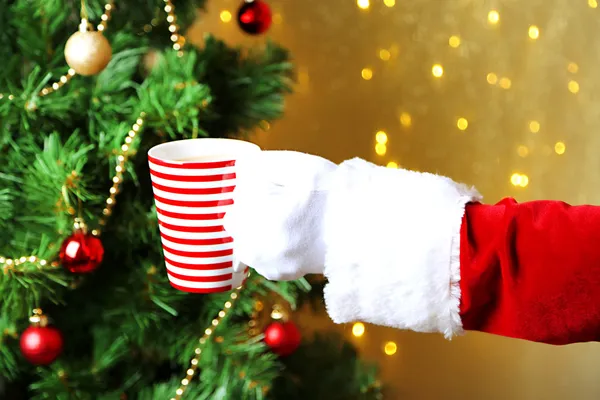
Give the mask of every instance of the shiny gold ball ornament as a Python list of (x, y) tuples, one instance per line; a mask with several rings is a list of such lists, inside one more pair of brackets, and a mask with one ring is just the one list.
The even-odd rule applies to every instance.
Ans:
[(106, 37), (100, 32), (80, 29), (69, 38), (65, 46), (64, 54), (67, 64), (78, 74), (86, 76), (94, 75), (99, 73), (107, 66), (111, 59), (112, 55), (112, 49)]

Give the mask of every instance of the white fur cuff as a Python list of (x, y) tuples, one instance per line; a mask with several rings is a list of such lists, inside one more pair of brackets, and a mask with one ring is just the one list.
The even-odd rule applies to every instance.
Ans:
[(360, 321), (419, 332), (441, 332), (448, 338), (463, 332), (459, 313), (460, 301), (460, 230), (465, 204), (482, 198), (477, 191), (438, 175), (380, 167), (360, 159), (343, 162), (335, 173), (325, 213), (324, 236), (327, 250), (325, 272), (329, 282), (325, 289), (325, 300), (330, 317), (337, 323)]

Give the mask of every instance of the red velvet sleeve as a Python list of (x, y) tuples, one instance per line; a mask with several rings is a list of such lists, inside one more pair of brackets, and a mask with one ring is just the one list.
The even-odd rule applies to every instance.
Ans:
[(512, 199), (506, 199), (495, 205), (467, 204), (461, 232), (460, 266), (461, 270), (461, 316), (464, 329), (480, 331), (510, 337), (558, 345), (600, 340), (600, 206), (573, 206), (557, 201), (538, 201), (519, 204)]

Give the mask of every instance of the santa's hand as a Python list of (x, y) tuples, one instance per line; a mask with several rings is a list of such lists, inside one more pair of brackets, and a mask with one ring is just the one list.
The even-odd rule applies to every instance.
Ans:
[(234, 238), (234, 253), (237, 261), (234, 267), (239, 271), (246, 265), (254, 269), (269, 280), (294, 280), (311, 273), (323, 273), (325, 250), (322, 235), (322, 223), (328, 184), (331, 174), (336, 168), (336, 164), (317, 156), (292, 151), (264, 151), (236, 161), (236, 187), (234, 193), (234, 204), (226, 214), (224, 221), (225, 230)]

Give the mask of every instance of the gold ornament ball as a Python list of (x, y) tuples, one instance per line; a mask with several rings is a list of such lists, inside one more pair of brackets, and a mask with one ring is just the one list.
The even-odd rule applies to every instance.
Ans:
[(107, 66), (111, 59), (112, 55), (112, 50), (109, 42), (101, 32), (95, 31), (78, 31), (69, 38), (66, 44), (64, 53), (67, 64), (78, 74), (86, 76), (94, 75), (99, 73)]

